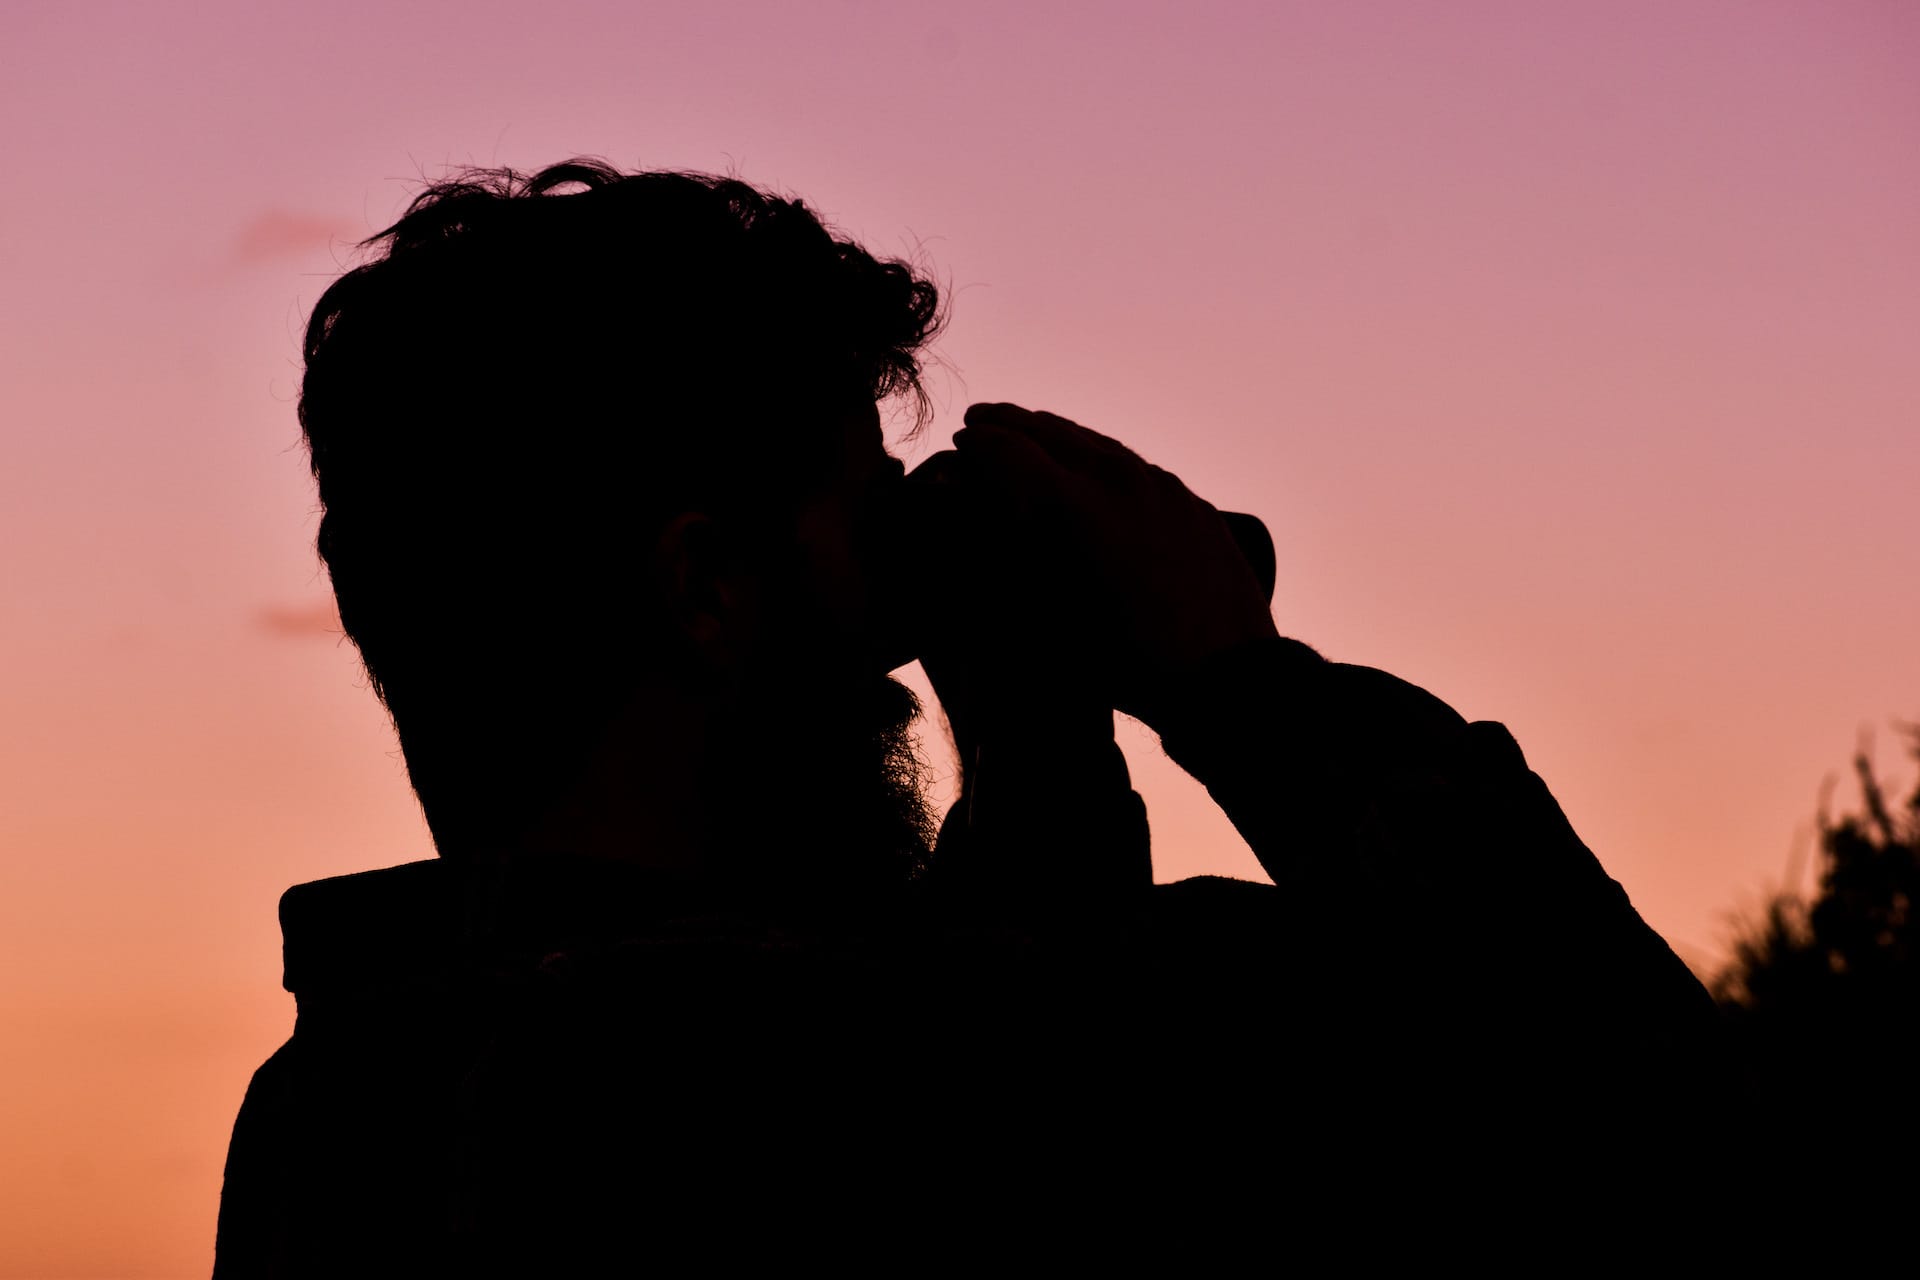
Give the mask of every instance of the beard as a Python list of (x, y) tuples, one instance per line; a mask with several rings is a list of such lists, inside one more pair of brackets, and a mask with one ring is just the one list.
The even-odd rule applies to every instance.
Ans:
[(723, 721), (713, 754), (717, 767), (705, 808), (712, 819), (717, 867), (723, 876), (784, 897), (845, 896), (887, 891), (921, 875), (928, 865), (937, 824), (926, 798), (926, 764), (913, 726), (921, 707), (913, 691), (888, 676), (835, 671), (827, 664), (796, 663), (757, 682)]

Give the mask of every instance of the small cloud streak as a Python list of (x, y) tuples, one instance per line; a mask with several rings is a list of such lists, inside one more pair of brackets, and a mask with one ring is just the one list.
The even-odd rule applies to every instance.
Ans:
[(336, 244), (351, 245), (364, 237), (342, 219), (277, 210), (264, 211), (241, 229), (235, 241), (234, 254), (241, 263), (256, 264), (296, 256)]
[(260, 610), (256, 616), (257, 623), (266, 632), (276, 637), (301, 639), (319, 636), (338, 637), (344, 634), (334, 603), (328, 601), (299, 606), (269, 606)]

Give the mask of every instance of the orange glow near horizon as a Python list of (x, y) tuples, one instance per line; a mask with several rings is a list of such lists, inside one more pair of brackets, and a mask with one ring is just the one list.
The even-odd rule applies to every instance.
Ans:
[[(1780, 885), (1807, 844), (1821, 779), (1843, 772), (1861, 726), (1881, 726), (1881, 765), (1906, 786), (1888, 721), (1920, 716), (1920, 542), (1911, 529), (1920, 439), (1920, 10), (1872, 0), (1738, 6), (1647, 0), (1579, 7), (1523, 4), (900, 5), (336, 4), (321, 14), (221, 1), (193, 6), (13, 4), (0, 15), (0, 99), (9, 119), (0, 319), (0, 614), (8, 678), (0, 690), (0, 1188), (0, 1278), (205, 1275), (227, 1134), (250, 1073), (290, 1030), (273, 904), (290, 883), (431, 856), (389, 729), (331, 621), (294, 406), (304, 314), (359, 240), (395, 217), (419, 177), (456, 162), (536, 166), (579, 153), (637, 166), (723, 170), (798, 194), (876, 251), (916, 257), (947, 284), (954, 318), (933, 383), (939, 418), (907, 462), (943, 444), (970, 400), (1007, 400), (1056, 411), (1121, 438), (1220, 506), (1260, 514), (1280, 548), (1279, 626), (1335, 659), (1384, 667), (1513, 732), (1582, 835), (1652, 923), (1697, 967), (1716, 963), (1725, 915)], [(1157, 876), (1260, 873), (1208, 798), (1130, 724), (1121, 734), (1154, 821)]]

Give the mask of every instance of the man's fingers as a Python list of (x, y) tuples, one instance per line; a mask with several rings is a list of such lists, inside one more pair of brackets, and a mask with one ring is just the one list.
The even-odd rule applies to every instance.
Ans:
[(1009, 499), (1026, 512), (1053, 505), (1059, 494), (1062, 477), (1060, 465), (1049, 452), (1024, 433), (995, 424), (982, 423), (964, 428), (953, 436), (957, 459), (977, 483)]
[(1005, 427), (1016, 426), (1024, 420), (1033, 416), (1031, 412), (1017, 405), (1003, 402), (983, 402), (970, 405), (964, 412), (964, 421), (967, 426), (998, 426)]
[(1058, 415), (1042, 411), (1033, 414), (1026, 428), (1030, 434), (1058, 457), (1073, 455), (1096, 457), (1139, 465), (1143, 462), (1135, 453), (1117, 440)]
[(986, 650), (1024, 655), (1042, 650), (1075, 666), (1112, 706), (1152, 710), (1155, 689), (1245, 642), (1275, 635), (1264, 563), (1251, 569), (1226, 518), (1168, 472), (1152, 466), (1117, 441), (1061, 417), (1005, 403), (980, 403), (966, 409), (967, 426), (954, 437), (960, 491), (975, 494), (976, 546), (958, 560), (967, 571), (969, 641)]
[(1036, 443), (1063, 466), (1079, 470), (1094, 462), (1141, 463), (1139, 457), (1116, 440), (1055, 414), (1028, 410), (1017, 405), (1002, 403), (983, 403), (970, 406), (964, 417), (969, 426), (997, 427), (1021, 433)]

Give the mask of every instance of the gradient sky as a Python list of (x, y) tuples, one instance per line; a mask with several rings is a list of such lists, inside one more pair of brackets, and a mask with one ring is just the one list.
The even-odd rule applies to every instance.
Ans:
[[(636, 165), (724, 170), (799, 194), (876, 250), (918, 256), (952, 287), (931, 449), (972, 399), (1012, 400), (1060, 412), (1124, 439), (1217, 504), (1262, 515), (1280, 544), (1279, 626), (1337, 659), (1382, 666), (1513, 730), (1581, 833), (1655, 926), (1698, 965), (1714, 962), (1726, 912), (1779, 885), (1808, 839), (1820, 785), (1876, 725), (1883, 768), (1904, 782), (1888, 720), (1920, 715), (1920, 536), (1920, 9), (1908, 3), (998, 4), (117, 4), (7, 0), (0, 21), (0, 656), (0, 1276), (197, 1276), (209, 1266), (221, 1157), (248, 1074), (291, 1028), (292, 1000), (278, 989), (277, 894), (291, 883), (430, 855), (389, 729), (330, 623), (293, 403), (304, 314), (357, 240), (392, 220), (420, 178), (466, 162), (533, 166), (582, 152)], [(1121, 733), (1154, 819), (1157, 875), (1259, 874), (1244, 845), (1137, 725)]]

